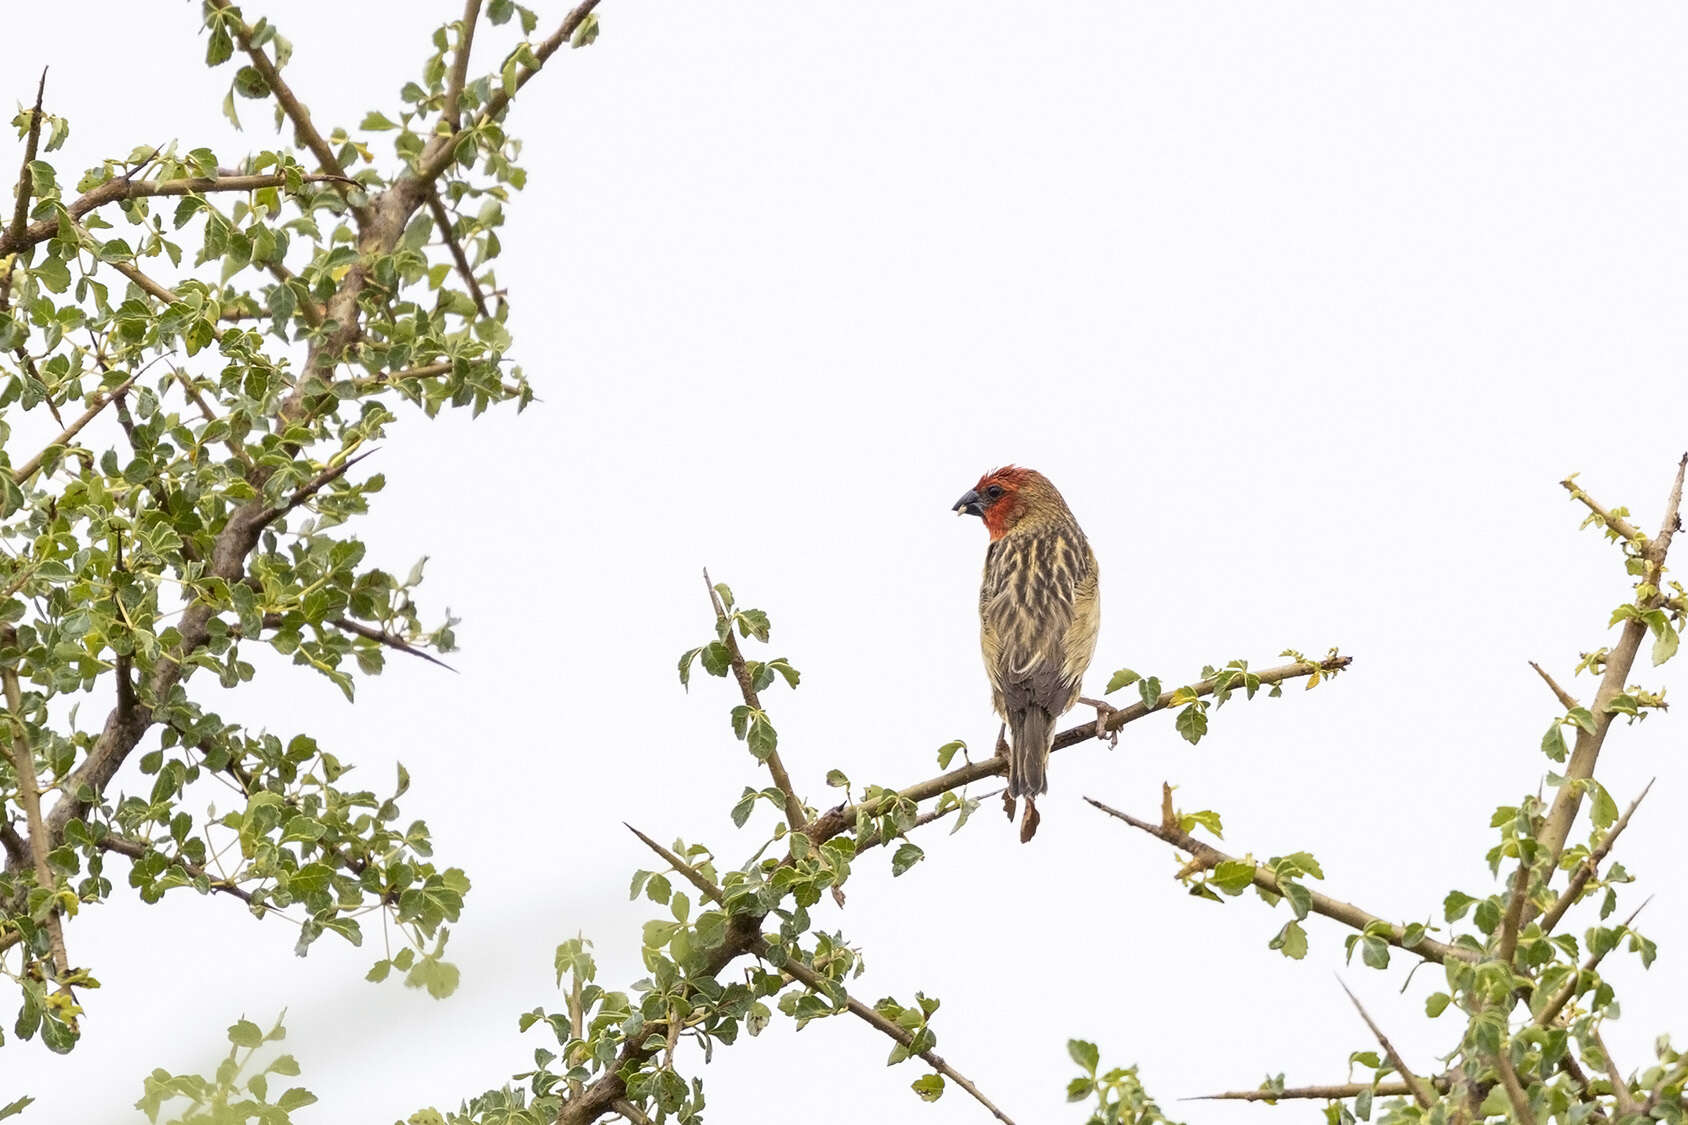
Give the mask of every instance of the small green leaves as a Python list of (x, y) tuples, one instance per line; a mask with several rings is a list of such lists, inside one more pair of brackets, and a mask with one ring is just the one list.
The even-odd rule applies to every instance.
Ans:
[(1199, 826), (1207, 829), (1217, 839), (1223, 839), (1220, 813), (1210, 810), (1198, 810), (1200, 811), (1179, 814), (1179, 827), (1182, 832), (1189, 833)]
[(1214, 868), (1211, 882), (1229, 895), (1237, 895), (1252, 884), (1256, 868), (1253, 863), (1243, 860), (1225, 860)]
[(1110, 694), (1125, 687), (1137, 682), (1142, 678), (1134, 671), (1128, 668), (1121, 668), (1113, 673), (1105, 688), (1105, 694)]
[(1072, 1061), (1088, 1075), (1094, 1075), (1099, 1064), (1099, 1049), (1094, 1043), (1070, 1038), (1067, 1042), (1067, 1052)]
[(589, 13), (579, 24), (571, 36), (570, 43), (572, 49), (578, 49), (592, 44), (597, 40), (600, 28), (598, 18), (595, 13)]
[(1550, 760), (1563, 763), (1568, 755), (1568, 748), (1563, 735), (1562, 727), (1560, 721), (1554, 721), (1543, 736), (1540, 745), (1541, 750)]
[(944, 743), (937, 751), (937, 761), (939, 769), (946, 770), (950, 768), (950, 764), (956, 753), (961, 752), (965, 755), (966, 743), (960, 740)]
[(1588, 709), (1581, 707), (1576, 707), (1569, 710), (1566, 717), (1587, 733), (1592, 734), (1596, 732), (1596, 725), (1594, 717)]
[(917, 1079), (911, 1084), (911, 1088), (923, 1101), (933, 1102), (939, 1099), (945, 1091), (945, 1080), (942, 1075), (934, 1072), (923, 1076)]
[(1207, 702), (1203, 700), (1196, 700), (1181, 710), (1175, 721), (1176, 730), (1192, 745), (1198, 743), (1208, 730)]

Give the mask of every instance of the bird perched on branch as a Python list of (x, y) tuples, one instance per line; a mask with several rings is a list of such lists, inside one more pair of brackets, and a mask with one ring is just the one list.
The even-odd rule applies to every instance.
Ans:
[(995, 708), (1012, 739), (1011, 749), (998, 739), (998, 754), (1006, 754), (1009, 765), (1005, 807), (1012, 821), (1016, 799), (1026, 798), (1020, 840), (1029, 841), (1039, 824), (1034, 797), (1047, 791), (1046, 767), (1057, 718), (1079, 701), (1081, 680), (1094, 653), (1100, 620), (1097, 561), (1081, 528), (1053, 484), (1039, 472), (1009, 465), (986, 474), (953, 505), (956, 512), (981, 517), (990, 535), (980, 595), (981, 645)]

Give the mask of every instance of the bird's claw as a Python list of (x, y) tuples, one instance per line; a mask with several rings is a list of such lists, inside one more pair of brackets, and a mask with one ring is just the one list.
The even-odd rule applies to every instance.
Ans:
[(1100, 740), (1108, 740), (1111, 749), (1117, 748), (1119, 734), (1117, 728), (1110, 730), (1105, 726), (1110, 717), (1118, 713), (1118, 709), (1101, 700), (1081, 697), (1077, 702), (1095, 708), (1096, 714), (1094, 737)]

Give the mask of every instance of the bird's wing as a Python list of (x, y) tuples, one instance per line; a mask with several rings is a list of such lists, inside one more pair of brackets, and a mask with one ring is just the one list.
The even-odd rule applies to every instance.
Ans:
[(987, 561), (980, 608), (985, 659), (993, 687), (1008, 710), (1022, 710), (1034, 703), (1053, 716), (1063, 713), (1076, 701), (1080, 679), (1094, 649), (1098, 616), (1095, 560), (1078, 528), (1060, 525), (1023, 536), (1011, 534), (992, 544)]

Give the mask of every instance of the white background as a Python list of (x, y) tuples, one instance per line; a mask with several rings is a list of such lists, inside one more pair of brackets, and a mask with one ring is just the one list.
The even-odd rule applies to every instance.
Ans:
[[(427, 603), (462, 614), (460, 675), (401, 661), (348, 707), (329, 684), (272, 660), (259, 687), (210, 700), (250, 725), (312, 732), (381, 790), (402, 758), (416, 780), (405, 806), (475, 882), (452, 946), (465, 977), (449, 1002), (360, 978), (379, 951), (323, 940), (298, 962), (288, 925), (183, 892), (150, 909), (118, 896), (70, 928), (71, 955), (104, 981), (70, 1058), (12, 1043), (0, 1055), (0, 1092), (36, 1094), (30, 1123), (128, 1120), (148, 1068), (211, 1068), (232, 1019), (288, 1011), (289, 1044), (323, 1103), (298, 1121), (388, 1121), (498, 1085), (549, 1038), (515, 1031), (519, 1011), (562, 1005), (552, 986), (551, 949), (576, 931), (595, 939), (606, 985), (635, 980), (638, 926), (658, 908), (625, 901), (628, 873), (651, 860), (620, 823), (748, 854), (726, 813), (757, 770), (727, 729), (728, 686), (707, 678), (682, 694), (673, 659), (710, 633), (701, 566), (774, 616), (774, 647), (804, 671), (801, 691), (769, 693), (787, 763), (817, 805), (826, 768), (893, 785), (930, 776), (941, 742), (993, 738), (973, 609), (985, 532), (948, 508), (984, 469), (1011, 460), (1043, 469), (1065, 493), (1103, 562), (1104, 624), (1091, 689), (1121, 664), (1183, 682), (1205, 663), (1341, 644), (1355, 668), (1333, 685), (1218, 711), (1210, 738), (1192, 750), (1163, 718), (1133, 725), (1115, 754), (1093, 745), (1057, 757), (1038, 839), (1023, 848), (999, 816), (922, 837), (930, 859), (894, 882), (884, 852), (863, 863), (845, 911), (821, 913), (867, 951), (861, 996), (937, 994), (939, 1051), (1022, 1122), (1083, 1120), (1063, 1103), (1068, 1035), (1099, 1040), (1105, 1063), (1132, 1063), (1175, 1116), (1221, 1123), (1318, 1111), (1172, 1102), (1284, 1071), (1291, 1082), (1337, 1081), (1368, 1037), (1332, 976), (1340, 971), (1422, 1073), (1458, 1033), (1421, 1015), (1440, 973), (1342, 968), (1341, 928), (1314, 918), (1308, 959), (1294, 964), (1264, 947), (1284, 918), (1250, 897), (1218, 906), (1184, 896), (1170, 850), (1083, 805), (1085, 793), (1147, 815), (1168, 779), (1185, 807), (1221, 809), (1233, 851), (1315, 851), (1333, 892), (1394, 920), (1435, 920), (1450, 886), (1486, 894), (1489, 811), (1537, 789), (1539, 737), (1557, 706), (1525, 661), (1568, 674), (1629, 588), (1617, 560), (1556, 483), (1569, 471), (1651, 531), (1687, 430), (1683, 400), (1688, 12), (1672, 4), (771, 3), (708, 5), (607, 0), (598, 45), (559, 56), (517, 103), (532, 185), (512, 208), (497, 280), (512, 291), (518, 353), (545, 402), (474, 421), (407, 417), (378, 457), (390, 483), (367, 527), (373, 558), (400, 572), (428, 553)], [(66, 171), (174, 136), (231, 157), (272, 142), (265, 106), (242, 102), (249, 133), (232, 138), (217, 109), (232, 70), (205, 71), (196, 4), (35, 4), (8, 21), (5, 98), (26, 101), (49, 63), (49, 107), (74, 119)], [(871, 1028), (841, 1018), (728, 1048), (705, 1070), (714, 1121), (985, 1121), (961, 1090), (923, 1107)], [(1625, 953), (1606, 962), (1628, 1000), (1607, 1038), (1626, 1066), (1644, 1067), (1671, 998), (1687, 994), (1688, 903), (1678, 885), (1683, 727), (1669, 715), (1611, 738), (1601, 772), (1621, 805), (1659, 775), (1619, 854), (1659, 896), (1641, 919), (1664, 953), (1648, 975)], [(456, 5), (296, 2), (271, 7), (298, 50), (286, 75), (326, 129), (387, 109)]]

